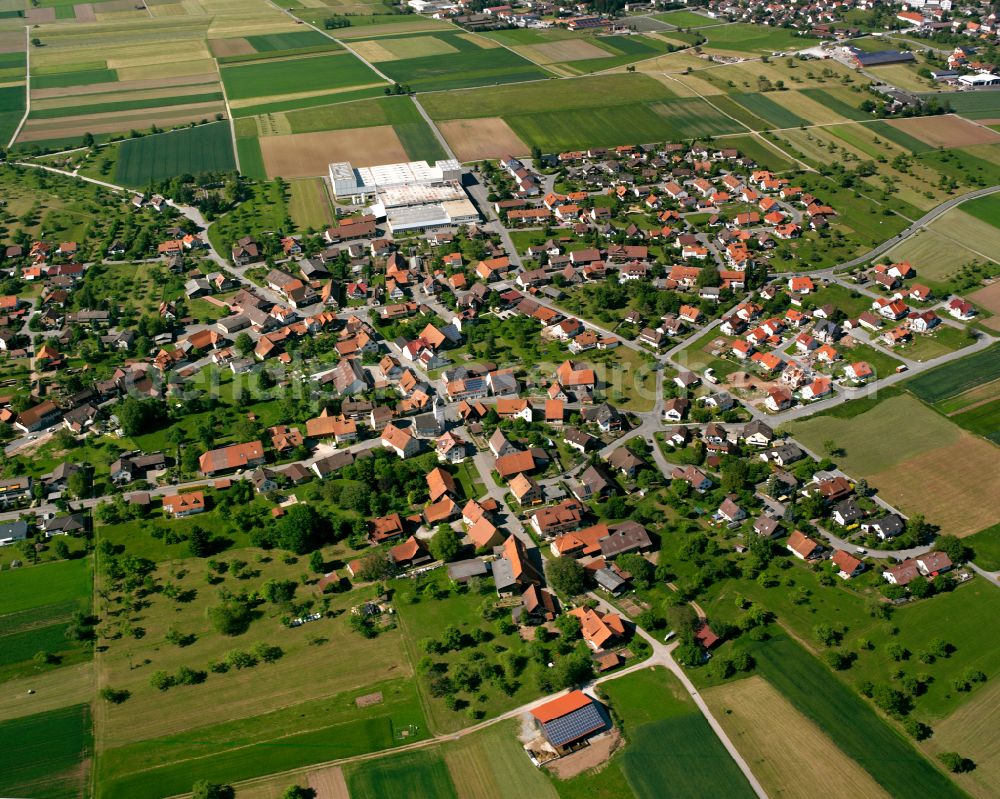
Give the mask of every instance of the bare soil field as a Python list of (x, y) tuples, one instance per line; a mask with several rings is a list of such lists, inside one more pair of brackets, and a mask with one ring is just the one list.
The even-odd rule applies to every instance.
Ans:
[(991, 312), (991, 313), (1000, 315), (1000, 279), (990, 285), (980, 289), (967, 296), (969, 299)]
[(56, 22), (56, 12), (53, 6), (48, 8), (30, 8), (25, 13), (26, 24), (33, 25)]
[(879, 487), (882, 497), (908, 515), (923, 513), (929, 521), (940, 526), (943, 534), (965, 537), (1000, 522), (1000, 506), (993, 500), (1000, 495), (1000, 471), (996, 468), (998, 448), (979, 437), (963, 431), (960, 441), (927, 451), (904, 460), (889, 469), (869, 475), (870, 484)]
[(816, 785), (822, 785), (825, 799), (887, 799), (888, 795), (861, 766), (849, 758), (814, 724), (796, 710), (770, 683), (758, 676), (705, 690), (703, 696), (769, 795), (786, 799), (812, 799), (816, 794)]
[(217, 83), (219, 79), (217, 73), (206, 73), (202, 75), (181, 75), (160, 79), (154, 79), (121, 81), (103, 84), (92, 84), (69, 87), (56, 87), (48, 89), (36, 89), (31, 92), (32, 101), (50, 98), (61, 97), (71, 94), (76, 98), (86, 95), (106, 94), (181, 86), (199, 86), (200, 91), (204, 91), (201, 86), (210, 83)]
[(474, 161), (489, 158), (499, 158), (505, 155), (526, 155), (530, 149), (517, 135), (502, 118), (496, 117), (454, 120), (437, 123), (439, 128), (461, 161)]
[(351, 799), (346, 780), (340, 767), (330, 767), (308, 772), (308, 785), (315, 793), (315, 799)]
[(945, 115), (904, 119), (888, 120), (889, 124), (909, 134), (934, 147), (947, 147), (952, 148), (995, 143), (1000, 142), (1000, 134), (986, 127), (956, 116)]
[(95, 22), (98, 20), (92, 3), (83, 3), (74, 5), (74, 14), (77, 22)]
[(325, 176), (329, 162), (350, 160), (354, 166), (365, 166), (406, 161), (408, 157), (392, 126), (379, 126), (368, 128), (318, 132), (264, 137), (259, 141), (268, 177), (282, 176), (286, 178)]
[(0, 33), (0, 53), (19, 52), (25, 50), (25, 37), (22, 31), (4, 31)]
[(545, 764), (547, 769), (561, 779), (568, 779), (590, 770), (599, 768), (605, 764), (619, 747), (621, 743), (621, 735), (619, 729), (614, 729), (609, 732), (594, 739), (585, 747), (573, 753)]
[(215, 39), (209, 41), (209, 46), (211, 51), (214, 56), (219, 57), (252, 54), (256, 52), (248, 40), (244, 38), (232, 38), (230, 39)]
[(522, 55), (541, 64), (546, 64), (612, 57), (610, 53), (585, 40), (579, 39), (562, 40), (534, 45), (526, 45), (516, 48)]
[(945, 751), (956, 751), (974, 761), (977, 767), (970, 773), (952, 777), (960, 786), (977, 799), (992, 799), (996, 794), (996, 787), (1000, 782), (1000, 737), (995, 733), (1000, 727), (1000, 682), (995, 682), (980, 690), (974, 699), (964, 704), (946, 719), (935, 724), (933, 737), (926, 742), (924, 748), (935, 754)]

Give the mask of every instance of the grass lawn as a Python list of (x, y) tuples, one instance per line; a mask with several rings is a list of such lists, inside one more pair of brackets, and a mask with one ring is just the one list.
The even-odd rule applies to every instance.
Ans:
[(408, 799), (415, 796), (432, 797), (436, 799), (459, 799), (444, 759), (437, 752), (422, 750), (348, 767), (345, 772), (352, 799)]
[(320, 230), (330, 222), (334, 215), (329, 198), (322, 179), (315, 178), (291, 181), (291, 195), (288, 206), (289, 212), (295, 225), (298, 230), (305, 230), (311, 228)]
[(520, 721), (512, 720), (495, 725), (442, 747), (442, 753), (459, 797), (474, 799), (556, 799), (557, 794), (544, 771), (532, 766), (519, 741)]
[[(789, 424), (790, 432), (814, 451), (823, 452), (823, 441), (832, 440), (846, 453), (838, 459), (838, 465), (851, 475), (866, 476), (891, 467), (912, 456), (957, 442), (962, 434), (956, 427), (911, 397), (901, 395), (891, 397), (865, 413), (850, 419), (840, 419), (829, 416), (816, 416)], [(880, 446), (887, 436), (892, 438), (895, 444), (892, 448)]]
[[(170, 736), (139, 742), (103, 752), (100, 762), (99, 783), (105, 786), (102, 797), (157, 797), (189, 790), (193, 775), (220, 782), (232, 782), (334, 759), (377, 751), (424, 738), (427, 732), (414, 684), (408, 680), (394, 680), (320, 700), (294, 705), (269, 713), (190, 730)], [(383, 694), (383, 702), (360, 709), (354, 702), (358, 696), (378, 692)], [(401, 738), (398, 732), (415, 728), (415, 733)]]
[(738, 23), (730, 25), (722, 25), (703, 32), (708, 38), (705, 49), (750, 54), (768, 54), (777, 51), (799, 50), (813, 46), (817, 40), (807, 37), (799, 36), (790, 30)]
[(897, 346), (895, 350), (907, 357), (918, 362), (922, 362), (934, 359), (968, 346), (972, 343), (965, 330), (942, 323), (933, 333), (915, 336), (911, 342)]
[(344, 52), (284, 60), (276, 59), (240, 65), (229, 65), (220, 70), (228, 97), (233, 101), (256, 97), (269, 97), (325, 89), (344, 88), (381, 82), (379, 76), (352, 54)]
[(72, 799), (85, 794), (88, 774), (87, 764), (92, 745), (90, 709), (88, 705), (76, 705), (0, 723), (0, 738), (6, 742), (0, 751), (0, 793), (9, 796), (31, 796), (49, 799)]
[(6, 614), (55, 604), (88, 601), (92, 591), (91, 559), (75, 559), (55, 562), (0, 572), (0, 608)]
[(842, 347), (840, 352), (845, 364), (861, 361), (867, 362), (874, 370), (877, 377), (887, 376), (894, 373), (897, 367), (901, 365), (901, 361), (895, 359), (879, 350), (864, 344), (858, 344), (850, 348)]
[[(488, 596), (451, 589), (445, 571), (439, 570), (420, 580), (399, 580), (394, 582), (396, 610), (411, 662), (415, 662), (424, 656), (421, 640), (438, 637), (445, 626), (454, 625), (467, 637), (479, 630), (488, 631), (492, 638), (489, 642), (477, 645), (470, 642), (460, 650), (433, 655), (435, 662), (444, 663), (450, 673), (473, 653), (491, 663), (500, 663), (502, 651), (521, 651), (524, 645), (517, 633), (500, 634), (482, 617), (481, 608)], [(481, 683), (474, 691), (457, 690), (455, 695), (488, 718), (530, 701), (538, 696), (537, 677), (540, 666), (533, 660), (526, 664), (522, 673), (510, 679), (516, 690), (508, 696), (491, 683)], [(418, 684), (425, 710), (434, 733), (451, 732), (468, 725), (472, 720), (461, 706), (456, 710), (448, 710), (443, 699), (430, 696), (425, 677), (419, 677)], [(492, 582), (482, 589), (492, 595)]]
[(855, 318), (871, 307), (871, 299), (865, 295), (835, 283), (831, 283), (811, 293), (806, 297), (806, 304), (814, 308), (820, 307), (827, 304), (831, 304), (851, 318)]
[(695, 28), (721, 24), (720, 21), (691, 11), (681, 10), (667, 12), (662, 14), (654, 15), (654, 18), (668, 23), (680, 28)]
[[(244, 720), (295, 705), (324, 700), (349, 692), (362, 693), (375, 682), (407, 677), (409, 670), (399, 631), (387, 630), (373, 639), (365, 639), (351, 629), (347, 609), (370, 596), (370, 589), (322, 596), (300, 580), (310, 573), (305, 560), (294, 558), (286, 563), (283, 557), (257, 549), (232, 549), (216, 557), (231, 563), (241, 559), (246, 565), (240, 578), (227, 571), (216, 588), (206, 584), (207, 565), (203, 559), (177, 557), (159, 563), (153, 575), (160, 585), (172, 584), (179, 592), (180, 602), (161, 593), (150, 594), (150, 605), (133, 616), (125, 627), (113, 621), (107, 632), (121, 631), (121, 637), (106, 637), (100, 642), (108, 647), (96, 656), (106, 684), (132, 692), (126, 703), (105, 708), (97, 734), (101, 751), (184, 734), (192, 729)], [(299, 628), (287, 628), (280, 622), (288, 608), (265, 603), (246, 632), (233, 638), (220, 635), (210, 623), (206, 611), (219, 603), (218, 590), (257, 590), (268, 578), (298, 581), (296, 602), (311, 600), (314, 608), (335, 614)], [(163, 714), (164, 695), (150, 685), (150, 676), (160, 669), (174, 675), (181, 666), (206, 670), (210, 662), (222, 660), (231, 648), (249, 649), (259, 642), (281, 647), (284, 655), (275, 662), (220, 674), (210, 673), (203, 684), (173, 687), (169, 692), (170, 714)], [(166, 634), (172, 628), (195, 639), (185, 647), (166, 642)], [(336, 565), (335, 550), (324, 549), (325, 560)], [(106, 528), (97, 528), (98, 537), (104, 537)], [(142, 552), (129, 543), (128, 552)], [(355, 667), (360, 661), (366, 664), (362, 671)], [(140, 769), (134, 764), (123, 773)], [(148, 758), (137, 761), (145, 767)]]

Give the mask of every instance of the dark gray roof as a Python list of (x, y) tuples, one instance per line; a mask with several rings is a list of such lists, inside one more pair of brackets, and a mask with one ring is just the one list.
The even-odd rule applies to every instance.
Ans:
[(546, 723), (542, 725), (544, 734), (553, 746), (560, 746), (577, 740), (604, 727), (605, 723), (596, 704), (592, 703)]

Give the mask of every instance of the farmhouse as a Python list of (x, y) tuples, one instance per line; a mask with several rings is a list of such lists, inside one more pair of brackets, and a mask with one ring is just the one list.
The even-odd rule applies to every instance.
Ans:
[(264, 463), (263, 446), (259, 440), (242, 444), (237, 444), (205, 452), (199, 457), (199, 469), (206, 476), (213, 476), (217, 474), (260, 465)]
[(575, 690), (566, 695), (544, 703), (531, 710), (531, 714), (548, 744), (557, 755), (566, 754), (584, 742), (590, 737), (606, 728), (607, 723), (596, 702), (581, 691)]

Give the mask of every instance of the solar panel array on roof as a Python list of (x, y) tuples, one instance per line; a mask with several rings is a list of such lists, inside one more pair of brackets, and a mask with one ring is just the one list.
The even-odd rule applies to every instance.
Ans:
[(597, 707), (593, 702), (581, 708), (542, 725), (544, 733), (549, 741), (554, 746), (561, 746), (581, 738), (602, 728), (605, 723)]

